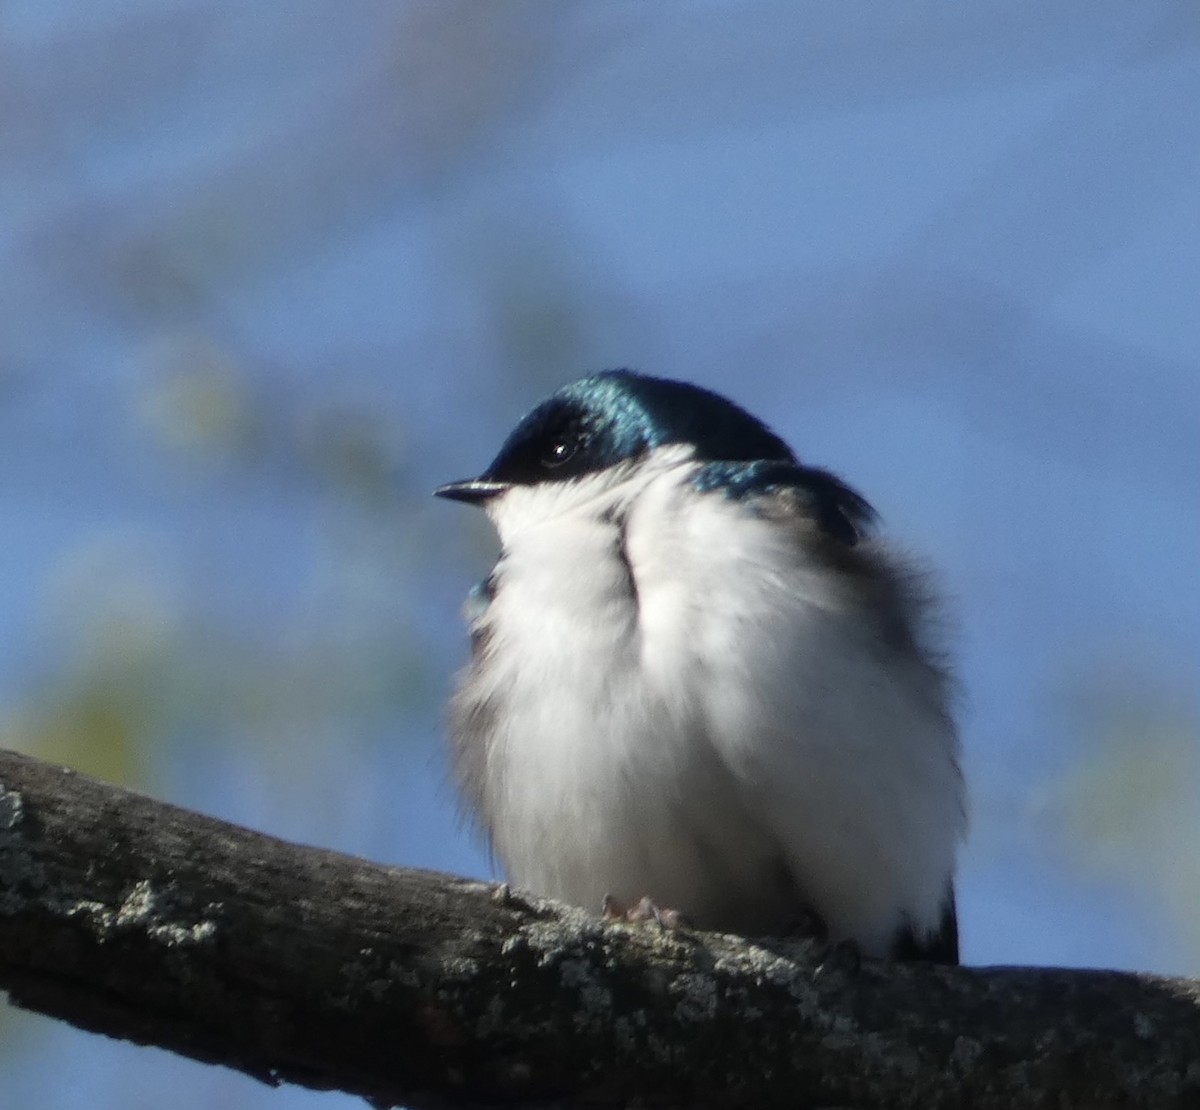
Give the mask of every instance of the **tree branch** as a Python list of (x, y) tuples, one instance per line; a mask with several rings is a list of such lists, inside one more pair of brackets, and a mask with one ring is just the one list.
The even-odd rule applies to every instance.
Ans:
[(1192, 1107), (1200, 1105), (1200, 984), (1109, 972), (1014, 969), (955, 969), (916, 965), (818, 966), (811, 945), (611, 925), (578, 911), (508, 893), (506, 888), (421, 871), (390, 868), (316, 848), (298, 846), (165, 804), (18, 754), (0, 752), (0, 985), (15, 1003), (93, 1030), (232, 1067), (274, 1084), (285, 1081), (363, 1094), (377, 1104), (428, 1107), (535, 1102), (604, 1105), (943, 1107)]

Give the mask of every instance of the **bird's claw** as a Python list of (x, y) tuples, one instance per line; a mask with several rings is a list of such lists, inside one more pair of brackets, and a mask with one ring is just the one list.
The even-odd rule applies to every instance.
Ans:
[(629, 906), (613, 895), (607, 893), (603, 900), (603, 918), (610, 922), (645, 923), (652, 921), (665, 930), (674, 931), (688, 927), (688, 922), (685, 916), (675, 909), (659, 907), (649, 896), (643, 896), (634, 906)]
[(821, 960), (814, 974), (819, 975), (828, 971), (836, 971), (852, 978), (858, 975), (862, 966), (862, 952), (857, 942), (852, 939), (843, 939), (827, 944), (821, 955)]

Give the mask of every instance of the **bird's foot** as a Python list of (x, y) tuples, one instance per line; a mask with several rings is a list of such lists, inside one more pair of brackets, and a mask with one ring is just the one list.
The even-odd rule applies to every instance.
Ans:
[(652, 921), (665, 930), (674, 931), (689, 927), (688, 919), (677, 910), (660, 907), (648, 896), (643, 897), (632, 907), (610, 894), (604, 896), (602, 912), (605, 920), (611, 922), (644, 923)]
[(838, 972), (850, 978), (857, 976), (862, 968), (862, 952), (856, 940), (846, 938), (827, 944), (821, 954), (821, 960), (816, 969), (815, 974), (820, 975), (827, 972)]
[(817, 974), (827, 971), (839, 971), (848, 975), (856, 975), (861, 968), (862, 957), (860, 948), (854, 940), (847, 938), (831, 941), (827, 924), (822, 916), (812, 909), (804, 908), (785, 934), (790, 939), (800, 939), (813, 941), (821, 958), (816, 970)]

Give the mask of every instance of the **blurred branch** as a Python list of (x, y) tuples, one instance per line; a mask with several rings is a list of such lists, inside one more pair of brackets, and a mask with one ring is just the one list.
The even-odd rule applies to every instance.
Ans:
[(611, 1105), (986, 1107), (1176, 1107), (1200, 1105), (1200, 983), (1110, 972), (1039, 969), (959, 969), (837, 961), (820, 966), (809, 942), (770, 942), (606, 924), (586, 914), (465, 879), (380, 865), (282, 841), (161, 803), (25, 756), (0, 751), (0, 984), (15, 1003), (93, 1030), (236, 1068), (274, 1085), (284, 1081), (359, 1093), (378, 1105), (572, 1104)]

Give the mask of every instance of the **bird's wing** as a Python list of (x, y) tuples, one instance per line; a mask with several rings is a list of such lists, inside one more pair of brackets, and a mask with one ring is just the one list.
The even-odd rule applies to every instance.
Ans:
[(897, 934), (891, 957), (898, 960), (917, 960), (956, 966), (959, 962), (959, 949), (955, 894), (952, 884), (948, 889), (940, 926), (936, 933), (923, 937), (918, 935), (907, 925)]
[(907, 585), (901, 565), (864, 532), (873, 515), (865, 502), (831, 475), (792, 467), (798, 473), (774, 475), (775, 486), (750, 495), (700, 498), (692, 533), (694, 580), (706, 583), (691, 649), (701, 661), (696, 695), (704, 706), (708, 737), (744, 793), (743, 802), (773, 835), (800, 891), (806, 892), (835, 937), (853, 937), (869, 955), (891, 955), (902, 932), (911, 932), (914, 947), (947, 959), (954, 953), (953, 902), (946, 899), (964, 818), (955, 729), (947, 710), (946, 676), (925, 652), (919, 627), (922, 601)]

